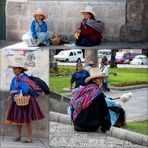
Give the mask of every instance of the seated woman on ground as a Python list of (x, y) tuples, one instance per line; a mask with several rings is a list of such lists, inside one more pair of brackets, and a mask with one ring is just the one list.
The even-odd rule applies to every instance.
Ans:
[(120, 104), (110, 99), (105, 96), (102, 90), (102, 81), (105, 77), (105, 75), (100, 72), (98, 68), (92, 68), (90, 71), (90, 76), (84, 81), (89, 85), (83, 86), (81, 86), (75, 89), (73, 89), (72, 94), (72, 99), (70, 105), (67, 110), (70, 117), (74, 124), (74, 129), (77, 131), (84, 131), (89, 132), (96, 131), (99, 127), (103, 133), (110, 129), (111, 126), (117, 126), (119, 127), (125, 124), (125, 113)]
[(96, 15), (91, 6), (87, 6), (85, 9), (80, 11), (83, 16), (83, 19), (79, 28), (76, 32), (75, 35), (76, 41), (76, 45), (81, 46), (92, 46), (100, 44), (102, 37), (103, 23), (101, 21), (97, 21), (95, 18)]
[(37, 12), (32, 13), (32, 14), (34, 18), (34, 19), (31, 23), (30, 28), (30, 32), (23, 35), (22, 38), (22, 39), (27, 46), (41, 46), (48, 45), (46, 46), (50, 45), (50, 43), (49, 34), (47, 33), (48, 29), (47, 22), (46, 24), (45, 19), (47, 19), (47, 14), (43, 12), (41, 8), (39, 8), (38, 7)]

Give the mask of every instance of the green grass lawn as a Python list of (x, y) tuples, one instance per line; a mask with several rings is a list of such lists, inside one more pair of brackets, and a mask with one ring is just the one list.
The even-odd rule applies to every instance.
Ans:
[[(148, 69), (130, 68), (109, 68), (109, 76), (108, 81), (109, 79), (109, 85), (112, 86), (124, 86), (136, 84), (140, 84), (143, 83), (148, 84)], [(51, 73), (50, 78), (50, 86), (51, 90), (53, 90), (60, 93), (64, 93), (63, 87), (64, 88), (69, 88), (70, 86), (70, 79), (72, 74), (75, 70), (75, 66), (58, 66), (58, 72), (56, 73)], [(111, 75), (114, 74), (116, 75)]]
[(127, 125), (123, 127), (121, 127), (130, 131), (137, 132), (143, 134), (148, 135), (148, 120), (144, 120), (146, 121), (135, 122), (131, 122), (127, 123)]

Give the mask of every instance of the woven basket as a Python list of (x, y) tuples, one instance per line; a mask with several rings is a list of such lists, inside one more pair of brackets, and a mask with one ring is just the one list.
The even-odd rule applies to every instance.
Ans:
[(17, 105), (20, 106), (25, 106), (29, 104), (30, 96), (31, 95), (25, 96), (23, 96), (19, 94), (17, 96), (16, 94), (14, 98), (15, 100)]
[(61, 38), (57, 36), (55, 36), (51, 38), (51, 44), (54, 45), (60, 45)]

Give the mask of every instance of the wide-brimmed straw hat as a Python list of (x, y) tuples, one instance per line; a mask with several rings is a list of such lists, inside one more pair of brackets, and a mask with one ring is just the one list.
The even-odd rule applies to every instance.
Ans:
[(84, 10), (80, 10), (80, 11), (82, 14), (86, 12), (91, 13), (95, 18), (96, 14), (93, 10), (92, 6), (89, 5), (87, 6), (86, 7)]
[(45, 20), (46, 18), (47, 20), (48, 14), (44, 12), (42, 12), (44, 11), (40, 8), (38, 8), (36, 12), (32, 13), (32, 15), (35, 19), (36, 15), (43, 15)]
[(24, 64), (24, 63), (23, 59), (19, 58), (15, 58), (15, 59), (12, 64), (8, 65), (8, 68), (12, 68), (19, 67), (23, 69), (25, 70), (23, 71), (28, 71), (28, 69)]
[(92, 68), (90, 71), (90, 76), (89, 77), (85, 79), (86, 84), (87, 83), (91, 80), (95, 78), (104, 78), (108, 76), (104, 74), (105, 73), (100, 72), (99, 68)]

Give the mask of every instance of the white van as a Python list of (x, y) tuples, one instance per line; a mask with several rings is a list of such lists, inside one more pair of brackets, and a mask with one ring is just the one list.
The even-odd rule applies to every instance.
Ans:
[(83, 60), (83, 53), (81, 49), (73, 49), (69, 50), (65, 50), (61, 51), (56, 55), (54, 57), (55, 60), (57, 61), (72, 62), (82, 62)]
[(111, 52), (111, 49), (101, 49), (99, 50), (98, 51), (98, 58), (101, 59), (105, 56), (107, 57), (109, 63), (111, 59), (112, 50)]

